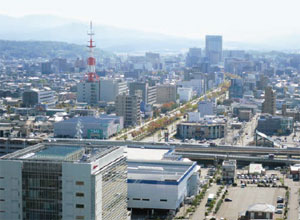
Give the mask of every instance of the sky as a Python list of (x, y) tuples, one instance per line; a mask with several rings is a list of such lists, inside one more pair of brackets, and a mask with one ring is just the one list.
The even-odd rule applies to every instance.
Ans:
[(93, 20), (94, 23), (154, 32), (186, 37), (191, 38), (197, 38), (202, 37), (207, 34), (221, 34), (226, 39), (237, 41), (248, 41), (255, 42), (275, 37), (285, 36), (300, 33), (300, 15), (299, 11), (300, 5), (300, 0), (92, 0), (88, 1), (68, 0), (11, 0), (7, 1), (1, 0), (0, 14), (18, 17), (26, 15), (39, 14), (59, 15), (68, 18), (74, 18), (78, 20), (85, 21)]

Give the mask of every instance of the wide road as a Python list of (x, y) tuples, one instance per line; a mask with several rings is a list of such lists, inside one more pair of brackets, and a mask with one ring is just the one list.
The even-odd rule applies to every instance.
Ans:
[(200, 204), (196, 209), (196, 210), (191, 219), (194, 220), (201, 220), (205, 219), (205, 213), (206, 209), (205, 205), (207, 201), (208, 195), (211, 194), (211, 193), (216, 195), (216, 194), (218, 190), (219, 186), (215, 184), (213, 184), (207, 191), (204, 198), (201, 202)]

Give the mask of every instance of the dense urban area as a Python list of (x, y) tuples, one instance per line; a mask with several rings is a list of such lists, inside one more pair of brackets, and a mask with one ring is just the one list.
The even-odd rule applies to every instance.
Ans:
[(300, 186), (299, 182), (300, 166), (300, 54), (290, 52), (234, 50), (223, 48), (223, 38), (219, 35), (205, 35), (205, 46), (190, 48), (180, 53), (159, 53), (149, 51), (139, 55), (110, 53), (95, 48), (93, 37), (94, 33), (91, 22), (88, 34), (88, 49), (78, 45), (52, 42), (22, 42), (0, 41), (0, 219), (6, 220), (29, 219), (51, 220), (56, 219), (76, 220), (157, 219), (187, 219), (250, 220), (254, 219), (299, 220)]

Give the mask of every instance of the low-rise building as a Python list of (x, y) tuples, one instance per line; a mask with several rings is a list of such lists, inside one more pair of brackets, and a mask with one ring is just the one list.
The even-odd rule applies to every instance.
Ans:
[(22, 102), (25, 107), (33, 107), (38, 104), (45, 104), (49, 106), (51, 106), (55, 105), (55, 102), (54, 91), (48, 88), (46, 88), (42, 90), (36, 89), (26, 90), (28, 91), (23, 92), (22, 97)]
[(196, 171), (196, 162), (168, 161), (132, 161), (128, 161), (128, 208), (147, 209), (154, 209), (177, 210), (186, 197), (192, 196), (198, 190), (193, 190), (198, 188), (198, 174)]
[(287, 135), (292, 133), (293, 131), (294, 122), (292, 117), (274, 116), (273, 116), (269, 114), (265, 114), (261, 115), (258, 121), (258, 124), (256, 129), (260, 132), (261, 132), (267, 135)]
[(241, 213), (240, 212), (239, 220), (272, 220), (274, 219), (275, 207), (272, 205), (264, 203), (258, 203), (250, 206), (248, 208), (245, 212)]
[(236, 171), (236, 160), (224, 160), (222, 164), (222, 181), (229, 183), (234, 183)]
[(177, 137), (184, 139), (213, 139), (222, 138), (225, 136), (226, 128), (226, 122), (223, 118), (219, 118), (215, 117), (211, 116), (213, 117), (206, 117), (197, 122), (183, 122), (177, 125)]
[(77, 136), (79, 131), (81, 134), (82, 138), (93, 139), (106, 139), (119, 132), (123, 129), (123, 117), (108, 115), (101, 115), (98, 117), (88, 116), (76, 117), (66, 120), (58, 122), (54, 124), (54, 137), (74, 138)]

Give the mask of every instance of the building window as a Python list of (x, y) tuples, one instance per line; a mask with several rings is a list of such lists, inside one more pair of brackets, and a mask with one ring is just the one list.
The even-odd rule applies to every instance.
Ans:
[(76, 220), (84, 220), (84, 216), (76, 216)]
[(160, 199), (161, 202), (167, 202), (167, 199)]
[(80, 185), (80, 186), (84, 185), (84, 182), (82, 181), (76, 181), (76, 185)]
[(150, 199), (141, 199), (144, 201), (150, 201)]
[(84, 193), (80, 192), (77, 192), (76, 195), (78, 197), (84, 197)]
[(76, 208), (84, 208), (84, 204), (76, 204)]

